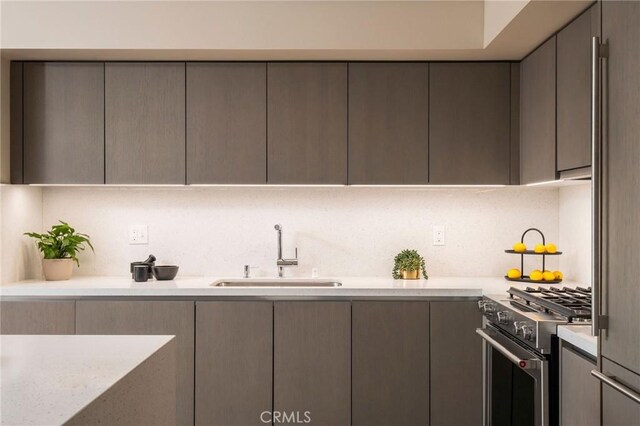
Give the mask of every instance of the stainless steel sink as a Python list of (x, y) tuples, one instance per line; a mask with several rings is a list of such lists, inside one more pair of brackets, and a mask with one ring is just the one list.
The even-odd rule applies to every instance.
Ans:
[(342, 282), (335, 281), (310, 279), (288, 279), (252, 279), (230, 280), (220, 280), (211, 284), (211, 286), (220, 287), (338, 287), (342, 286)]

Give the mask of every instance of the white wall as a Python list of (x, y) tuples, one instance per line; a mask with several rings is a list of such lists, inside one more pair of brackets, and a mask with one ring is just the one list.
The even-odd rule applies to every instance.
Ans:
[(24, 232), (34, 231), (39, 233), (42, 229), (42, 192), (41, 188), (25, 186), (0, 185), (0, 283), (4, 283), (39, 277), (41, 273), (40, 257), (33, 242), (27, 237), (23, 236)]
[[(284, 255), (291, 256), (295, 247), (299, 247), (300, 267), (290, 269), (296, 274), (309, 274), (312, 267), (317, 267), (322, 276), (389, 276), (395, 253), (405, 248), (416, 248), (426, 257), (428, 272), (434, 276), (502, 276), (508, 268), (518, 266), (518, 258), (503, 252), (519, 239), (523, 230), (532, 226), (542, 228), (550, 241), (558, 241), (558, 189), (520, 188), (435, 190), (343, 187), (344, 188), (230, 189), (208, 188), (170, 189), (138, 188), (43, 188), (43, 224), (47, 228), (59, 219), (68, 221), (80, 231), (90, 234), (96, 246), (96, 255), (83, 253), (79, 274), (127, 275), (130, 261), (141, 260), (153, 252), (161, 261), (179, 264), (183, 275), (240, 275), (244, 264), (258, 265), (255, 276), (275, 274), (276, 241), (275, 222), (284, 226)], [(128, 245), (128, 226), (139, 223), (149, 225), (149, 245), (138, 246)], [(434, 224), (446, 226), (446, 247), (432, 247), (432, 228)]]
[(573, 186), (561, 187), (559, 194), (559, 225), (561, 249), (563, 253), (560, 260), (562, 269), (565, 273), (566, 277), (582, 283), (587, 287), (591, 282), (591, 187), (590, 183)]

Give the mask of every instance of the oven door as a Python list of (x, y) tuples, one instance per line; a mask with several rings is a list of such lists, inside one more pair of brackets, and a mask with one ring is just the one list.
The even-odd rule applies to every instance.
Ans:
[(525, 347), (491, 324), (486, 324), (485, 328), (475, 330), (483, 339), (484, 366), (483, 371), (483, 378), (484, 426), (549, 426), (549, 394), (548, 390), (549, 382), (549, 368), (547, 359)]

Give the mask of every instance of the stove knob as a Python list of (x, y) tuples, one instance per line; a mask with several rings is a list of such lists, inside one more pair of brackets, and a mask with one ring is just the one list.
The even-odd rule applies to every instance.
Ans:
[(524, 339), (529, 341), (533, 340), (534, 334), (534, 330), (533, 326), (527, 325), (523, 325), (522, 328), (522, 334), (524, 338)]
[(497, 319), (499, 324), (508, 324), (509, 320), (509, 312), (507, 311), (499, 311), (501, 312), (497, 312)]
[(485, 313), (491, 313), (495, 312), (495, 305), (496, 304), (487, 302), (483, 305), (482, 310)]
[(514, 330), (516, 335), (518, 335), (522, 332), (523, 328), (526, 324), (526, 322), (524, 321), (514, 321), (513, 326), (514, 324)]

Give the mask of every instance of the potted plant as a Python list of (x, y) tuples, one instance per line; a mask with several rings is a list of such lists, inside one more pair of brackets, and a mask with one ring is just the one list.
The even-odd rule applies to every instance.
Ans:
[(71, 277), (74, 261), (79, 267), (79, 262), (77, 256), (79, 252), (84, 250), (87, 244), (93, 252), (93, 248), (88, 235), (75, 232), (75, 229), (61, 220), (59, 224), (55, 225), (46, 233), (42, 234), (31, 232), (23, 234), (35, 239), (39, 250), (43, 253), (43, 270), (46, 281), (54, 281), (67, 280)]
[(397, 254), (394, 259), (394, 267), (392, 273), (393, 279), (419, 279), (421, 272), (424, 279), (429, 279), (426, 270), (424, 258), (415, 250), (410, 250), (406, 249)]

